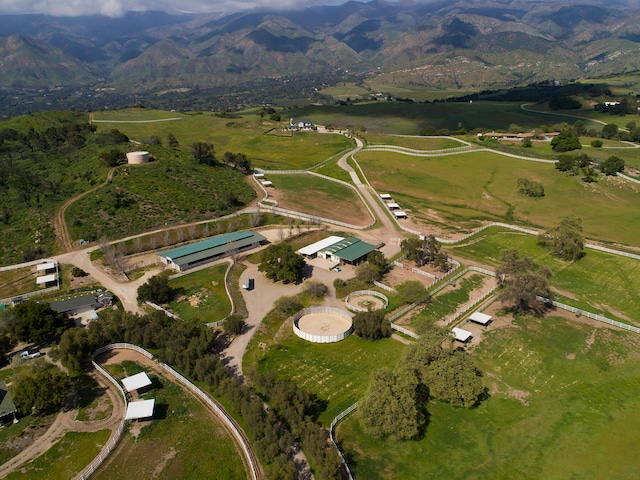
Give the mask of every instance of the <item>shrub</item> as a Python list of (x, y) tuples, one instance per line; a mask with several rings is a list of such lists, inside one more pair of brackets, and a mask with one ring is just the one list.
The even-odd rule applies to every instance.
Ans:
[(354, 333), (365, 340), (373, 341), (388, 337), (391, 335), (391, 328), (388, 321), (384, 317), (384, 312), (380, 311), (370, 311), (366, 312), (359, 312), (354, 316), (353, 323)]
[(531, 197), (544, 197), (544, 186), (539, 182), (534, 181), (526, 179), (518, 179), (517, 183), (519, 193)]
[(603, 144), (604, 143), (600, 140), (598, 139), (591, 141), (591, 146), (595, 148), (601, 148)]
[(281, 314), (290, 315), (302, 309), (304, 307), (299, 300), (295, 297), (282, 296), (276, 300), (275, 305), (276, 309), (280, 311)]
[(230, 335), (237, 335), (241, 333), (245, 325), (245, 320), (239, 316), (235, 315), (231, 315), (226, 319), (222, 325), (225, 332)]
[(310, 281), (305, 284), (304, 292), (310, 296), (318, 299), (322, 299), (327, 295), (328, 291), (328, 287), (324, 284), (320, 282), (316, 281)]

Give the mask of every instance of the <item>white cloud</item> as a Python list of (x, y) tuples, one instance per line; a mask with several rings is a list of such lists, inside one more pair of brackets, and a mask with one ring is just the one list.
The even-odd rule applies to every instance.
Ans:
[(280, 9), (302, 8), (315, 5), (338, 5), (347, 0), (280, 0), (276, 3), (271, 0), (221, 0), (217, 1), (203, 0), (0, 0), (0, 14), (16, 14), (37, 13), (58, 16), (74, 16), (99, 14), (111, 17), (118, 17), (129, 11), (144, 11), (153, 10), (157, 11), (198, 13), (211, 12), (219, 12), (223, 13), (248, 10), (259, 8)]

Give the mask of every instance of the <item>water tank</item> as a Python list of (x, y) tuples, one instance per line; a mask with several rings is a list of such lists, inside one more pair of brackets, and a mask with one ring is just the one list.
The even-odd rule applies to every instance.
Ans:
[(149, 162), (149, 152), (145, 151), (137, 151), (135, 152), (129, 152), (126, 154), (127, 158), (127, 164), (141, 164)]

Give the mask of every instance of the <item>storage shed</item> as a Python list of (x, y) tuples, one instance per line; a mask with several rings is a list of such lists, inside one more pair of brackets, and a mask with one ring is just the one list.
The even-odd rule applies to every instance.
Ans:
[(472, 333), (470, 332), (457, 327), (454, 327), (452, 330), (456, 340), (465, 343), (472, 337)]
[(482, 325), (485, 326), (490, 322), (492, 317), (489, 315), (479, 312), (475, 311), (469, 318), (469, 320)]

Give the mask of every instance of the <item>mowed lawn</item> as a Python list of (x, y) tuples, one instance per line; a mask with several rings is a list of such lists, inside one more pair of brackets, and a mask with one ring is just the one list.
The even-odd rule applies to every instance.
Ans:
[(499, 259), (502, 251), (512, 248), (517, 248), (521, 254), (534, 258), (536, 262), (548, 267), (554, 273), (550, 284), (578, 301), (585, 302), (591, 306), (593, 311), (611, 315), (615, 317), (621, 315), (640, 323), (640, 261), (625, 257), (587, 249), (584, 257), (574, 262), (566, 262), (551, 256), (547, 250), (537, 245), (535, 236), (507, 230), (496, 227), (492, 227), (481, 232), (458, 246), (446, 246), (447, 250), (453, 254), (496, 267), (500, 264)]
[(299, 175), (269, 175), (269, 180), (273, 182), (275, 190), (269, 190), (278, 201), (279, 206), (319, 217), (327, 218), (361, 226), (370, 225), (374, 220), (357, 193), (351, 187), (323, 178), (306, 174)]
[(171, 310), (177, 314), (182, 320), (198, 319), (206, 323), (218, 321), (230, 314), (231, 304), (225, 289), (224, 280), (228, 265), (225, 261), (225, 263), (191, 273), (169, 281), (169, 286), (177, 291), (169, 305)]
[(361, 136), (366, 142), (368, 146), (379, 145), (383, 145), (396, 146), (425, 151), (466, 147), (466, 144), (453, 138), (430, 137), (405, 135), (388, 135), (372, 133), (361, 134)]
[(639, 335), (600, 328), (556, 317), (516, 319), (513, 326), (489, 331), (475, 352), (476, 363), (484, 373), (483, 380), (491, 395), (476, 408), (466, 410), (439, 403), (428, 404), (429, 422), (423, 437), (415, 441), (397, 442), (376, 440), (363, 434), (356, 411), (339, 425), (337, 437), (357, 478), (376, 479), (509, 479), (638, 478), (640, 474), (637, 452), (640, 447), (640, 388)]
[(191, 152), (191, 145), (197, 142), (213, 143), (216, 157), (220, 160), (225, 152), (244, 153), (252, 162), (252, 166), (268, 169), (306, 169), (354, 146), (353, 141), (340, 134), (321, 134), (314, 132), (300, 132), (293, 134), (278, 131), (289, 121), (275, 122), (262, 119), (256, 115), (233, 118), (222, 118), (209, 114), (185, 115), (176, 112), (142, 111), (134, 109), (120, 112), (95, 112), (94, 117), (101, 120), (131, 120), (139, 122), (145, 119), (153, 120), (159, 117), (181, 117), (183, 120), (141, 123), (97, 123), (98, 130), (108, 130), (116, 128), (134, 140), (143, 142), (155, 135), (166, 145), (168, 133), (173, 134), (179, 143), (179, 149), (187, 152)]
[(401, 355), (404, 347), (400, 342), (392, 339), (386, 339), (375, 342), (369, 342), (352, 335), (340, 342), (328, 344), (315, 344), (301, 339), (289, 331), (276, 347), (271, 347), (256, 366), (260, 372), (274, 371), (278, 377), (293, 380), (299, 387), (317, 395), (319, 400), (327, 402), (327, 408), (319, 417), (320, 424), (328, 426), (335, 416), (357, 401), (364, 395), (373, 369), (383, 366), (394, 367)]
[[(178, 479), (245, 480), (246, 476), (243, 462), (228, 432), (208, 409), (179, 386), (165, 377), (149, 372), (150, 377), (154, 383), (152, 389), (142, 397), (146, 399), (155, 397), (154, 420), (145, 423), (142, 429), (136, 428), (135, 436), (131, 431), (124, 434), (120, 442), (107, 461), (91, 478), (108, 480), (116, 478), (147, 478)], [(131, 375), (142, 368), (132, 368), (131, 362), (127, 362), (127, 375)]]
[[(468, 228), (478, 224), (478, 220), (519, 222), (545, 227), (554, 226), (561, 217), (573, 214), (582, 218), (586, 236), (600, 240), (635, 245), (640, 237), (640, 186), (616, 177), (601, 177), (598, 183), (587, 184), (579, 178), (557, 171), (553, 165), (516, 159), (488, 152), (467, 153), (442, 157), (416, 157), (386, 152), (362, 152), (357, 155), (357, 159), (374, 188), (392, 194), (411, 218), (425, 218), (425, 212), (433, 210), (441, 217), (443, 224), (453, 223)], [(526, 197), (518, 192), (517, 182), (519, 178), (542, 182), (546, 196), (539, 198)]]

